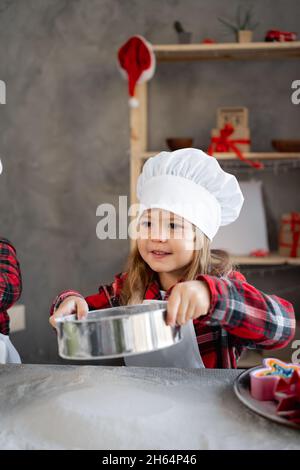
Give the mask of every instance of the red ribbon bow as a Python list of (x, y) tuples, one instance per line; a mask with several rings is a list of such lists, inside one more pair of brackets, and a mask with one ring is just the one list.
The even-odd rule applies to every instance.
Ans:
[(236, 144), (243, 144), (250, 143), (250, 139), (230, 139), (230, 135), (234, 132), (234, 127), (228, 122), (220, 131), (220, 136), (211, 138), (211, 142), (207, 152), (209, 155), (213, 156), (213, 152), (229, 152), (233, 151), (239, 159), (243, 161), (247, 164), (255, 168), (260, 169), (264, 167), (263, 163), (256, 161), (252, 161), (245, 158), (240, 150)]

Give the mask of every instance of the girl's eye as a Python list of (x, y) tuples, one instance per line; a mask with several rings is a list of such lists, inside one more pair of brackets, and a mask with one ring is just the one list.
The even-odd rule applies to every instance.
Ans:
[[(176, 223), (170, 223), (170, 227), (173, 231), (174, 230), (181, 228), (181, 225)], [(141, 224), (144, 227), (150, 227), (151, 225), (151, 221), (142, 221)]]
[(180, 225), (175, 223), (170, 223), (171, 228), (173, 229), (180, 228)]
[(151, 225), (148, 225), (152, 223), (149, 221), (144, 221), (140, 224), (145, 227), (149, 227)]

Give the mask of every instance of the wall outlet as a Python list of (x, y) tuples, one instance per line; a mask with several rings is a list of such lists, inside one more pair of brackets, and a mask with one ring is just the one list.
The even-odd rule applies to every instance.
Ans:
[(9, 309), (8, 308), (8, 312), (10, 319), (10, 332), (13, 333), (19, 331), (25, 330), (26, 328), (25, 315), (25, 305), (15, 305)]

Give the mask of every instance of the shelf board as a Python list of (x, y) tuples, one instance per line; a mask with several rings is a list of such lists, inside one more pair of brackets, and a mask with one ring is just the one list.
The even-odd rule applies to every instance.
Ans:
[(192, 44), (163, 44), (153, 45), (153, 49), (157, 60), (160, 62), (192, 61), (207, 60), (248, 60), (286, 58), (300, 58), (300, 41), (293, 41), (291, 42), (261, 42), (239, 43)]
[(230, 255), (231, 260), (234, 264), (247, 265), (280, 265), (287, 264), (296, 265), (300, 265), (300, 258), (294, 258), (284, 257), (274, 253), (266, 257), (244, 256), (236, 256)]
[[(249, 159), (268, 160), (287, 159), (291, 159), (295, 158), (296, 159), (300, 158), (300, 152), (251, 152), (249, 153), (244, 153), (245, 158)], [(237, 156), (233, 153), (227, 153), (214, 153), (213, 156), (220, 160), (236, 160)], [(140, 159), (145, 160), (159, 153), (161, 151), (154, 152), (145, 152), (141, 153)], [(170, 150), (165, 150), (168, 151)]]
[(231, 261), (235, 264), (248, 265), (263, 265), (261, 264), (270, 265), (276, 265), (280, 264), (281, 265), (286, 263), (286, 258), (274, 255), (265, 257), (258, 257), (243, 255), (245, 256), (238, 256), (230, 255), (230, 257)]
[(300, 265), (300, 258), (296, 258), (298, 257), (294, 258), (288, 258), (288, 264), (293, 265)]

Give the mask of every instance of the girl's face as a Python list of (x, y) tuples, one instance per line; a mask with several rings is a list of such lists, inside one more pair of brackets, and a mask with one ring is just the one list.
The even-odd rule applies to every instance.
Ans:
[(143, 213), (140, 219), (138, 228), (139, 234), (137, 241), (137, 245), (141, 256), (153, 271), (160, 273), (169, 273), (177, 271), (180, 276), (180, 270), (183, 270), (191, 261), (193, 257), (195, 233), (193, 225), (181, 217), (171, 212), (160, 209), (149, 209)]

